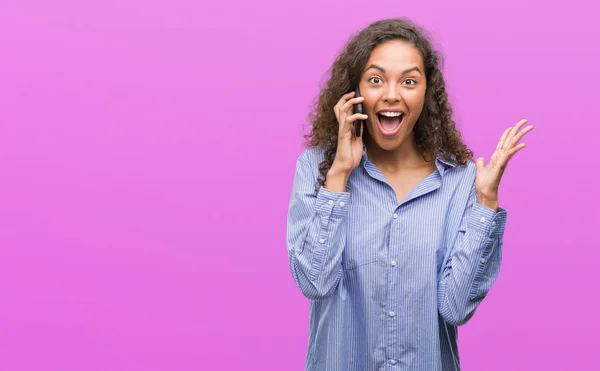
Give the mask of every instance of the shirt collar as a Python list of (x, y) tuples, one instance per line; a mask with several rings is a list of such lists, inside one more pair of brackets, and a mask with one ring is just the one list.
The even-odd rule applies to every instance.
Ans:
[[(447, 160), (445, 160), (439, 153), (436, 157), (436, 166), (441, 176), (442, 175), (443, 176), (446, 170), (450, 168), (454, 168), (457, 164), (451, 161)], [(456, 156), (452, 155), (451, 154), (451, 159), (454, 160)]]

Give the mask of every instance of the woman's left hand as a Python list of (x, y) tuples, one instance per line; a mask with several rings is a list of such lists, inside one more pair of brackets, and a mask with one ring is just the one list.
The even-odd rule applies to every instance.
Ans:
[(476, 160), (476, 173), (475, 188), (477, 195), (477, 202), (491, 208), (496, 211), (498, 210), (498, 190), (501, 178), (510, 159), (520, 150), (526, 146), (525, 143), (518, 143), (524, 135), (533, 129), (532, 124), (521, 130), (520, 130), (527, 120), (521, 120), (516, 125), (505, 130), (500, 139), (496, 149), (487, 165), (484, 165), (484, 158), (481, 157)]

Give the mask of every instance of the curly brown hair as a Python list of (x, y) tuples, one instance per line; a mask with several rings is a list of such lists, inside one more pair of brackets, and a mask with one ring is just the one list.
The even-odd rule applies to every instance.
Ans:
[(423, 110), (414, 128), (416, 143), (422, 153), (440, 157), (446, 161), (459, 165), (466, 165), (473, 156), (473, 152), (462, 142), (461, 136), (452, 119), (452, 110), (445, 87), (445, 83), (441, 70), (442, 58), (432, 45), (422, 28), (404, 17), (377, 21), (373, 23), (350, 39), (329, 70), (329, 79), (325, 82), (309, 116), (309, 121), (312, 127), (310, 133), (305, 136), (306, 146), (324, 148), (324, 158), (319, 167), (320, 174), (317, 187), (324, 186), (326, 175), (333, 163), (337, 148), (339, 126), (334, 111), (334, 107), (342, 96), (351, 91), (358, 83), (372, 50), (381, 43), (392, 40), (402, 40), (408, 42), (418, 49), (423, 59), (427, 84)]

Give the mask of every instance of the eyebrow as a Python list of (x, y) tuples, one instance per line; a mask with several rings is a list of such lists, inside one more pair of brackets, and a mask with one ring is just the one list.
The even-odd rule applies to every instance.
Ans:
[[(386, 73), (385, 69), (384, 68), (374, 64), (372, 64), (364, 71), (366, 71), (373, 68), (374, 69), (376, 69), (382, 72), (382, 73)], [(418, 67), (416, 66), (411, 68), (410, 68), (402, 72), (403, 75), (415, 71), (419, 72), (421, 75), (422, 73)]]

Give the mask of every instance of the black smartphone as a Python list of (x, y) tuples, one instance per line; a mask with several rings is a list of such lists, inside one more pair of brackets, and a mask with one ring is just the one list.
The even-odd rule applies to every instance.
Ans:
[[(355, 123), (356, 137), (360, 137), (361, 130), (361, 126), (365, 125), (364, 124), (364, 120), (356, 120)], [(363, 112), (362, 103), (359, 103), (354, 105), (353, 110), (354, 114), (358, 113), (362, 114)], [(360, 93), (359, 88), (360, 87), (356, 86), (355, 91), (355, 98), (361, 97)]]

